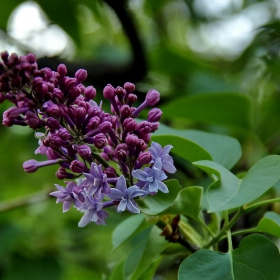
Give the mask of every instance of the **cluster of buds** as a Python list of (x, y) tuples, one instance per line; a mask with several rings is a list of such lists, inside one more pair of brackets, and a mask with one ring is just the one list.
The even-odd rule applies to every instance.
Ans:
[[(136, 199), (150, 195), (155, 195), (159, 190), (168, 194), (168, 188), (162, 181), (167, 178), (166, 172), (172, 173), (176, 171), (172, 158), (169, 154), (172, 145), (162, 148), (160, 144), (152, 142), (150, 147), (151, 134), (158, 129), (162, 113), (161, 109), (153, 108), (149, 111), (147, 120), (141, 121), (136, 120), (142, 110), (157, 105), (161, 95), (153, 89), (148, 92), (144, 101), (139, 107), (133, 107), (138, 97), (134, 94), (135, 85), (128, 82), (122, 87), (115, 88), (109, 84), (103, 89), (103, 96), (111, 102), (111, 113), (103, 112), (102, 107), (102, 102), (98, 105), (94, 100), (97, 92), (93, 86), (86, 87), (82, 84), (87, 78), (87, 71), (81, 68), (75, 73), (75, 77), (67, 77), (67, 67), (63, 64), (58, 65), (57, 71), (53, 71), (48, 68), (38, 69), (35, 55), (31, 54), (19, 57), (15, 54), (10, 55), (4, 51), (1, 56), (3, 62), (0, 62), (0, 102), (7, 100), (15, 105), (3, 113), (3, 125), (8, 126), (16, 125), (27, 126), (36, 131), (35, 135), (39, 140), (39, 146), (34, 153), (45, 154), (48, 160), (41, 162), (31, 159), (22, 164), (25, 171), (31, 173), (45, 166), (57, 164), (58, 168), (56, 175), (59, 179), (66, 180), (66, 187), (56, 184), (57, 190), (49, 194), (57, 198), (57, 202), (63, 202), (63, 212), (68, 211), (72, 205), (85, 214), (78, 225), (82, 227), (92, 221), (98, 224), (105, 224), (104, 219), (109, 215), (104, 209), (108, 207), (116, 207), (117, 213), (127, 210), (133, 213), (140, 213)], [(44, 132), (37, 132), (38, 128)]]

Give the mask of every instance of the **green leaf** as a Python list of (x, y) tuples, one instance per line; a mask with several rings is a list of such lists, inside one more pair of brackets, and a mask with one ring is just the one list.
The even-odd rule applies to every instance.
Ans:
[(222, 166), (215, 162), (207, 161), (201, 161), (193, 163), (196, 166), (200, 168), (209, 174), (217, 176), (218, 179), (211, 185), (209, 187), (207, 191), (207, 196), (209, 207), (208, 211), (209, 213), (231, 209), (247, 204), (258, 198), (276, 183), (280, 177), (280, 156), (276, 155), (271, 155), (262, 159), (258, 162), (247, 172), (246, 176), (242, 179), (237, 178), (236, 176)]
[(279, 251), (275, 244), (267, 238), (261, 235), (255, 234), (247, 237), (242, 240), (238, 248), (232, 252), (233, 266), (233, 272), (236, 280), (237, 279), (243, 280), (252, 279), (256, 280), (261, 279), (274, 280), (278, 280), (280, 276), (280, 260)]
[(113, 233), (112, 238), (113, 247), (112, 251), (119, 247), (122, 244), (127, 240), (141, 231), (142, 231), (148, 227), (149, 227), (153, 224), (146, 222), (143, 214), (135, 214), (120, 223), (115, 229)]
[(270, 234), (276, 236), (276, 237), (280, 237), (280, 215), (274, 212), (267, 212), (264, 216), (260, 221), (257, 228), (255, 229), (258, 231)]
[(180, 266), (178, 278), (180, 280), (185, 280), (189, 279), (202, 280), (206, 279), (211, 280), (223, 279), (224, 280), (235, 280), (233, 279), (244, 280), (252, 279), (257, 280), (278, 280), (280, 275), (280, 258), (278, 249), (273, 242), (261, 235), (256, 234), (247, 237), (242, 240), (238, 249), (235, 250), (230, 253), (224, 254), (203, 249), (198, 251), (185, 260)]
[(168, 186), (169, 192), (168, 194), (159, 191), (156, 195), (152, 196), (151, 195), (147, 196), (143, 199), (141, 199), (137, 200), (137, 203), (141, 211), (142, 212), (149, 215), (157, 215), (165, 210), (172, 205), (177, 197), (178, 193), (180, 192), (181, 188), (178, 181), (174, 179), (163, 182)]
[(145, 275), (145, 273), (151, 273), (150, 269), (152, 265), (156, 262), (158, 266), (158, 262), (160, 257), (161, 252), (171, 245), (165, 240), (165, 238), (160, 236), (161, 231), (158, 227), (153, 227), (150, 233), (149, 237), (147, 241), (140, 244), (136, 247), (128, 257), (125, 266), (125, 275), (126, 279), (135, 280), (139, 279)]
[(229, 254), (223, 254), (208, 250), (203, 249), (198, 251), (185, 260), (180, 266), (179, 271), (178, 279), (181, 280), (190, 280), (188, 279), (203, 280), (207, 279), (210, 280), (215, 280), (219, 279), (228, 280), (234, 279), (231, 276), (231, 263)]
[(223, 125), (235, 128), (250, 129), (251, 125), (250, 121), (251, 105), (249, 98), (243, 95), (235, 93), (208, 93), (192, 96), (185, 96), (169, 102), (161, 108), (164, 113), (163, 117), (167, 119), (170, 118), (180, 118), (213, 124)]
[[(233, 167), (237, 162), (240, 158), (242, 154), (241, 146), (237, 140), (231, 137), (223, 135), (199, 131), (193, 130), (180, 130), (171, 128), (164, 125), (160, 125), (160, 128), (156, 131), (151, 139), (159, 143), (164, 146), (170, 143), (173, 147), (172, 152), (182, 157), (191, 162), (196, 161), (195, 159), (202, 160), (212, 160), (220, 164), (229, 169)], [(184, 137), (184, 140), (180, 139)]]
[(184, 189), (180, 191), (176, 199), (175, 200), (167, 209), (160, 213), (161, 214), (180, 214), (195, 218), (198, 217), (199, 213), (201, 209), (201, 205), (203, 193), (203, 188), (201, 187), (192, 186)]
[(125, 280), (124, 275), (124, 267), (125, 261), (121, 261), (114, 269), (109, 279), (110, 280)]
[(152, 140), (162, 145), (162, 147), (166, 146), (171, 144), (173, 147), (171, 151), (175, 154), (191, 162), (192, 162), (204, 159), (212, 160), (212, 158), (210, 154), (204, 149), (196, 143), (185, 138), (179, 137), (180, 136), (168, 135), (164, 135), (156, 136), (156, 135), (152, 137)]

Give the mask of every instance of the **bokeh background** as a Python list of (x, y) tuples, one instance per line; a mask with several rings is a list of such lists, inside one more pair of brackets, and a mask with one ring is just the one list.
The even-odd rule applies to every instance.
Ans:
[[(162, 94), (159, 106), (164, 111), (163, 124), (182, 129), (196, 129), (230, 135), (237, 138), (242, 144), (243, 156), (234, 168), (234, 172), (242, 172), (266, 154), (280, 154), (280, 79), (279, 75), (280, 57), (280, 0), (138, 0), (42, 0), (38, 1), (0, 0), (0, 49), (21, 54), (31, 52), (36, 53), (40, 67), (47, 66), (54, 69), (62, 62), (66, 64), (71, 76), (80, 68), (86, 69), (89, 75), (86, 82), (96, 87), (99, 93), (98, 99), (102, 98), (102, 88), (108, 83), (122, 86), (126, 81), (135, 82), (140, 103), (149, 89), (155, 88)], [(74, 209), (62, 215), (62, 205), (55, 204), (55, 198), (48, 198), (48, 193), (54, 190), (54, 183), (60, 183), (55, 177), (56, 167), (44, 168), (33, 174), (24, 173), (22, 163), (31, 158), (44, 161), (44, 156), (33, 155), (37, 145), (34, 133), (27, 128), (17, 127), (0, 127), (0, 279), (9, 280), (35, 280), (109, 279), (115, 267), (129, 252), (133, 239), (112, 253), (111, 236), (113, 230), (128, 214), (117, 215), (112, 210), (106, 226), (89, 225), (82, 229), (76, 227), (82, 215)], [(176, 175), (184, 186), (191, 185), (204, 176), (188, 163), (179, 158), (175, 158), (178, 171)], [(172, 258), (166, 256), (154, 279), (176, 279), (176, 273), (182, 257)], [(265, 195), (274, 197), (278, 192), (277, 187)], [(1, 113), (11, 105), (3, 102), (0, 106)], [(274, 210), (279, 212), (278, 205), (274, 205)], [(249, 222), (254, 224), (252, 217)]]

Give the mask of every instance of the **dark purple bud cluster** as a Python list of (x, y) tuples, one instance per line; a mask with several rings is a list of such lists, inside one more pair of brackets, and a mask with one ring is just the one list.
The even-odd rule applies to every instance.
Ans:
[[(160, 98), (160, 94), (154, 89), (149, 91), (144, 102), (137, 107), (133, 107), (138, 97), (134, 94), (135, 85), (128, 82), (122, 87), (114, 87), (109, 84), (103, 89), (103, 96), (111, 102), (111, 114), (103, 111), (102, 106), (93, 101), (96, 95), (96, 89), (92, 86), (85, 87), (82, 83), (87, 79), (87, 71), (79, 68), (74, 77), (68, 77), (66, 65), (60, 64), (55, 72), (48, 68), (38, 69), (35, 55), (31, 54), (19, 57), (15, 54), (10, 55), (4, 51), (1, 56), (3, 62), (0, 62), (0, 102), (7, 100), (15, 104), (3, 114), (3, 125), (8, 126), (16, 125), (29, 126), (32, 130), (45, 129), (45, 133), (37, 132), (36, 136), (39, 140), (39, 146), (35, 153), (45, 154), (48, 160), (41, 162), (31, 159), (22, 164), (25, 171), (31, 173), (42, 167), (54, 164), (59, 165), (56, 175), (58, 179), (75, 179), (82, 177), (75, 182), (68, 182), (66, 188), (56, 184), (58, 191), (50, 193), (57, 198), (57, 202), (63, 202), (63, 211), (67, 212), (72, 204), (84, 214), (78, 226), (84, 226), (91, 221), (103, 225), (108, 214), (102, 209), (112, 206), (117, 206), (117, 212), (127, 210), (133, 213), (140, 213), (135, 200), (139, 197), (157, 193), (159, 191), (168, 192), (167, 186), (161, 181), (167, 178), (165, 172), (174, 173), (176, 170), (169, 152), (172, 146), (167, 146), (163, 149), (158, 143), (152, 143), (152, 147), (148, 149), (152, 133), (158, 129), (162, 113), (161, 109), (153, 108), (149, 111), (147, 120), (141, 121), (136, 120), (143, 109), (155, 106)], [(117, 165), (119, 170), (114, 169)]]

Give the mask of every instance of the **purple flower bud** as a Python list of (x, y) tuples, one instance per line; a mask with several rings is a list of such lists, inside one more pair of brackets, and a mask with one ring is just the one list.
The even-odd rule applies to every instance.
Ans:
[(108, 178), (115, 178), (117, 176), (116, 171), (113, 167), (110, 166), (110, 167), (105, 168), (104, 172), (103, 173), (107, 175)]
[(70, 87), (68, 94), (69, 98), (68, 103), (74, 102), (77, 97), (81, 94), (81, 89), (80, 91), (79, 87), (72, 87), (71, 89)]
[(61, 76), (65, 76), (67, 73), (67, 69), (65, 65), (64, 64), (60, 64), (57, 69), (57, 71)]
[(62, 91), (60, 89), (56, 88), (53, 90), (53, 93), (54, 97), (58, 99), (60, 101), (62, 101), (64, 97), (64, 95)]
[(87, 71), (83, 69), (79, 69), (77, 72), (76, 70), (75, 77), (77, 79), (77, 83), (81, 83), (86, 80), (87, 76)]
[(127, 98), (127, 104), (130, 106), (137, 101), (138, 98), (137, 97), (135, 94), (129, 94)]
[(25, 116), (25, 121), (29, 126), (31, 128), (35, 130), (39, 128), (44, 125), (44, 122), (40, 120), (38, 116), (35, 112), (29, 111), (28, 111)]
[(143, 139), (139, 139), (137, 145), (137, 146), (141, 151), (145, 151), (147, 149), (147, 145), (145, 141)]
[(77, 151), (79, 155), (83, 158), (88, 158), (91, 154), (91, 150), (89, 146), (85, 145), (82, 145), (78, 147), (78, 151)]
[(80, 125), (84, 122), (86, 114), (86, 109), (82, 107), (77, 107), (75, 111), (75, 115), (77, 120), (77, 124)]
[(159, 125), (159, 122), (155, 122), (151, 123), (152, 128), (151, 131), (151, 132), (155, 132), (159, 127), (160, 123)]
[(101, 123), (99, 127), (99, 131), (102, 133), (107, 133), (111, 130), (112, 126), (111, 122), (107, 121), (106, 121), (102, 123)]
[(103, 95), (106, 99), (110, 99), (110, 100), (114, 98), (115, 98), (115, 91), (114, 87), (110, 84), (109, 84), (106, 86), (105, 87), (103, 91)]
[(6, 62), (8, 59), (9, 55), (8, 51), (3, 51), (5, 52), (1, 52), (1, 57), (4, 62)]
[(159, 99), (160, 101), (160, 96), (159, 92), (154, 89), (153, 89), (149, 91), (146, 96), (146, 100), (148, 104), (148, 106), (153, 106), (158, 103)]
[(139, 139), (136, 135), (130, 134), (132, 135), (128, 135), (125, 140), (125, 141), (128, 146), (133, 146), (134, 148), (137, 144)]
[(153, 89), (147, 93), (145, 101), (133, 112), (133, 116), (136, 117), (137, 117), (142, 110), (149, 106), (153, 106), (160, 100), (160, 96), (159, 92)]
[(59, 129), (60, 125), (59, 121), (56, 119), (52, 117), (49, 117), (46, 122), (46, 125), (53, 131)]
[[(48, 137), (49, 141), (49, 146), (53, 149), (59, 149), (61, 147), (62, 143), (62, 139), (57, 135), (50, 135), (52, 136)], [(45, 146), (45, 141), (43, 142), (44, 144)]]
[(100, 123), (100, 119), (96, 116), (92, 118), (91, 118), (87, 126), (86, 125), (86, 129), (89, 130), (87, 131), (94, 130), (97, 128), (98, 128), (98, 127)]
[(26, 61), (30, 63), (30, 64), (34, 64), (36, 61), (36, 56), (34, 54), (30, 53), (29, 52), (26, 56)]
[(45, 102), (42, 107), (42, 111), (48, 113), (49, 115), (58, 116), (60, 112), (60, 108), (50, 100), (46, 102)]
[(61, 167), (57, 170), (56, 175), (56, 177), (61, 180), (68, 178), (66, 179), (72, 179), (74, 178), (74, 174), (72, 174), (65, 171), (67, 170), (63, 167)]
[(124, 89), (129, 92), (134, 92), (135, 88), (135, 85), (133, 83), (127, 82), (124, 84)]
[(75, 78), (71, 78), (67, 77), (65, 79), (65, 90), (68, 91), (74, 86), (77, 84), (77, 80)]
[(66, 115), (68, 111), (68, 107), (64, 104), (58, 104), (59, 111), (58, 116), (61, 116), (62, 117)]
[(160, 121), (162, 115), (162, 111), (161, 110), (157, 108), (154, 108), (150, 110), (148, 114), (148, 119), (146, 119), (150, 122), (156, 122)]
[(142, 135), (150, 133), (152, 129), (152, 126), (150, 122), (144, 121), (140, 123), (137, 126), (137, 132), (138, 130), (141, 135)]
[(128, 118), (124, 120), (123, 125), (126, 130), (130, 132), (130, 131), (134, 131), (137, 127), (137, 122), (132, 118)]
[(120, 109), (120, 113), (122, 117), (127, 118), (131, 116), (132, 111), (130, 106), (128, 105), (123, 105)]
[(150, 152), (146, 151), (147, 152), (142, 152), (139, 156), (136, 164), (135, 169), (139, 169), (145, 164), (149, 164), (152, 160), (153, 158)]
[(107, 142), (107, 140), (106, 136), (102, 133), (97, 134), (95, 137), (94, 135), (93, 143), (98, 149), (102, 149), (106, 144)]
[(87, 101), (95, 98), (96, 94), (96, 89), (92, 86), (88, 86), (85, 90), (84, 94)]
[(61, 160), (59, 159), (48, 160), (43, 162), (39, 162), (33, 159), (31, 159), (23, 163), (23, 169), (28, 173), (32, 173), (36, 172), (39, 168), (50, 165), (56, 164)]
[(62, 139), (64, 140), (68, 140), (72, 137), (71, 136), (67, 129), (65, 128), (61, 128), (57, 131), (57, 135)]
[(124, 162), (127, 160), (128, 152), (128, 148), (126, 144), (121, 144), (117, 145), (117, 146), (115, 150), (115, 157)]
[(85, 170), (85, 166), (84, 163), (78, 160), (75, 160), (71, 162), (70, 166), (70, 170), (73, 172), (77, 173), (81, 173)]

